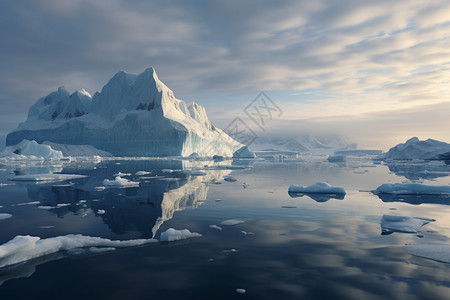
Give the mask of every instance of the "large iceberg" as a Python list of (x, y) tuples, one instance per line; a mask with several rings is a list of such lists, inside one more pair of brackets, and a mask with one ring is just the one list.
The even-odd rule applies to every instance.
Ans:
[(195, 103), (189, 103), (176, 99), (172, 91), (160, 81), (152, 67), (138, 75), (119, 72), (98, 92), (92, 97), (84, 90), (71, 94), (63, 87), (45, 97), (41, 98), (30, 108), (27, 120), (7, 136), (6, 145), (15, 145), (25, 139), (34, 140), (39, 143), (48, 142), (67, 145), (89, 145), (117, 156), (187, 156), (194, 152), (201, 156), (220, 155), (230, 157), (244, 146), (210, 123), (203, 107)]
[(421, 159), (426, 160), (441, 159), (442, 155), (446, 153), (450, 152), (450, 144), (432, 139), (428, 139), (423, 141), (419, 140), (416, 136), (403, 143), (399, 144), (392, 148), (386, 153), (381, 154), (379, 158), (385, 159), (402, 160)]

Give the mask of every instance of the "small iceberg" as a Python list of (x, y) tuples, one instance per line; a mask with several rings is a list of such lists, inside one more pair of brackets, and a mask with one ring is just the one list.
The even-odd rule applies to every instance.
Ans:
[(139, 187), (139, 182), (136, 182), (128, 180), (119, 176), (117, 176), (116, 175), (115, 180), (109, 180), (107, 179), (103, 180), (103, 185), (109, 187), (117, 187), (121, 188), (134, 187)]
[(48, 145), (39, 144), (33, 140), (22, 140), (21, 142), (13, 146), (7, 146), (4, 150), (0, 152), (0, 161), (12, 161), (35, 160), (39, 160), (62, 159), (63, 155), (61, 151), (57, 151), (53, 149)]
[(79, 235), (67, 235), (44, 239), (32, 236), (17, 236), (8, 242), (0, 246), (0, 268), (11, 265), (27, 261), (36, 258), (61, 251), (69, 251), (74, 249), (90, 247), (129, 247), (141, 245), (158, 241), (155, 239), (143, 239), (116, 241), (97, 237), (85, 236), (77, 234)]
[(174, 241), (181, 240), (194, 237), (201, 237), (202, 235), (198, 233), (192, 232), (191, 233), (188, 229), (178, 230), (177, 230), (173, 228), (169, 228), (169, 229), (162, 233), (161, 232), (160, 241), (165, 242), (169, 242)]
[(145, 171), (138, 171), (134, 174), (137, 176), (143, 176), (151, 174), (151, 172)]
[(450, 185), (440, 185), (442, 186), (429, 185), (418, 183), (395, 183), (391, 184), (383, 184), (374, 191), (374, 194), (383, 194), (404, 195), (450, 195)]
[(394, 232), (409, 233), (415, 233), (419, 232), (421, 227), (431, 222), (435, 221), (434, 219), (414, 217), (395, 215), (383, 215), (381, 222), (382, 235), (390, 234)]
[(344, 162), (346, 161), (346, 157), (343, 155), (331, 155), (327, 158), (328, 162)]
[(297, 193), (310, 194), (308, 193), (314, 194), (312, 193), (319, 194), (344, 194), (345, 196), (346, 192), (345, 189), (341, 187), (332, 186), (329, 184), (325, 182), (318, 182), (306, 187), (298, 185), (294, 185), (296, 184), (290, 186), (288, 192), (291, 193)]

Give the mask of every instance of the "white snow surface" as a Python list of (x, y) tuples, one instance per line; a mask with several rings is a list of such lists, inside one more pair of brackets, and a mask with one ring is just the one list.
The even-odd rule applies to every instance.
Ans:
[(139, 186), (139, 182), (136, 182), (119, 177), (121, 176), (116, 176), (114, 180), (110, 180), (106, 179), (103, 181), (103, 185), (109, 187), (137, 187)]
[(111, 240), (98, 237), (85, 236), (77, 234), (79, 235), (68, 235), (42, 239), (32, 236), (17, 236), (8, 242), (0, 246), (0, 267), (4, 267), (22, 262), (46, 255), (62, 251), (68, 251), (72, 249), (90, 247), (130, 247), (155, 242), (158, 240), (154, 239), (142, 239), (119, 241), (121, 240)]
[(183, 100), (176, 99), (172, 91), (160, 81), (153, 68), (149, 68), (137, 76), (120, 71), (98, 92), (92, 97), (81, 90), (70, 95), (63, 87), (45, 97), (41, 98), (30, 108), (27, 120), (7, 136), (6, 145), (14, 145), (25, 139), (33, 139), (40, 143), (47, 141), (52, 143), (74, 145), (89, 145), (117, 156), (187, 156), (195, 152), (202, 156), (212, 156), (216, 154), (231, 157), (235, 151), (241, 149), (243, 145), (234, 140), (221, 130), (212, 125), (207, 116), (204, 107), (194, 103), (186, 104)]
[(408, 252), (413, 255), (416, 256), (433, 260), (441, 262), (450, 263), (450, 245), (440, 244), (415, 244), (408, 246)]
[(161, 232), (160, 241), (167, 242), (175, 241), (195, 237), (201, 237), (202, 235), (198, 233), (192, 232), (191, 233), (188, 229), (178, 230), (177, 230), (173, 228), (169, 228), (169, 229), (162, 233)]
[(381, 227), (383, 231), (401, 232), (406, 233), (415, 233), (419, 232), (421, 227), (431, 222), (435, 221), (434, 219), (415, 217), (404, 216), (396, 215), (383, 215), (381, 222)]
[(9, 180), (16, 181), (63, 181), (71, 179), (76, 179), (89, 177), (85, 175), (71, 174), (32, 174), (28, 175), (21, 175), (15, 176)]
[(7, 146), (4, 150), (0, 152), (0, 161), (11, 161), (34, 160), (60, 159), (64, 157), (62, 153), (63, 152), (52, 149), (49, 145), (45, 145), (39, 144), (33, 140), (23, 140), (16, 145), (12, 146)]
[(318, 182), (306, 187), (294, 184), (290, 186), (288, 191), (294, 193), (309, 193), (328, 194), (346, 194), (345, 188), (333, 186), (325, 182)]
[(450, 152), (450, 144), (432, 139), (428, 139), (423, 141), (419, 140), (416, 136), (403, 143), (399, 144), (392, 148), (386, 153), (380, 155), (379, 157), (383, 159), (403, 160), (418, 159), (438, 159), (440, 154), (441, 155), (445, 153)]
[(406, 195), (446, 195), (450, 194), (450, 185), (439, 185), (441, 186), (433, 185), (429, 185), (418, 183), (395, 183), (391, 184), (387, 183), (388, 184), (383, 184), (377, 188), (374, 192), (376, 194), (383, 194)]

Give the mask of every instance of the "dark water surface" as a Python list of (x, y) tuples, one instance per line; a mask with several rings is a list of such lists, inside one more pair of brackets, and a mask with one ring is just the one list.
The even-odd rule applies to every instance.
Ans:
[[(188, 229), (203, 236), (169, 243), (155, 243), (100, 253), (85, 251), (80, 254), (60, 252), (0, 269), (0, 299), (275, 299), (450, 299), (450, 264), (412, 256), (406, 247), (413, 243), (450, 244), (450, 199), (443, 197), (418, 196), (400, 197), (377, 196), (369, 192), (383, 183), (417, 180), (430, 184), (449, 184), (450, 166), (439, 163), (398, 163), (394, 165), (375, 164), (368, 158), (349, 159), (345, 164), (330, 164), (320, 157), (310, 157), (301, 161), (278, 163), (263, 161), (224, 161), (222, 167), (204, 169), (204, 165), (212, 166), (215, 162), (174, 160), (116, 160), (96, 162), (78, 162), (55, 166), (42, 165), (0, 166), (0, 183), (13, 185), (0, 186), (0, 213), (13, 214), (11, 218), (0, 220), (0, 244), (6, 243), (17, 235), (39, 236), (43, 239), (69, 234), (79, 234), (118, 240), (158, 237), (169, 228)], [(385, 213), (436, 219), (425, 226), (418, 234), (395, 233), (381, 236), (380, 220)], [(333, 185), (345, 187), (346, 196), (288, 195), (289, 184), (309, 185), (318, 181), (326, 181)], [(23, 174), (56, 172), (89, 175), (82, 179), (37, 184), (32, 182), (21, 183), (8, 181), (13, 172)], [(140, 182), (139, 187), (97, 189), (105, 179), (112, 179), (117, 172), (133, 174), (125, 178)], [(231, 219), (245, 221), (237, 225), (223, 226), (220, 222)], [(189, 174), (193, 168), (201, 168), (206, 175), (198, 176)], [(222, 180), (228, 174), (238, 180), (230, 183)], [(150, 171), (149, 175), (137, 176), (136, 171)], [(56, 207), (63, 204), (60, 208), (43, 209), (38, 206)], [(246, 289), (246, 294), (237, 293), (235, 289)], [(32, 201), (37, 204), (16, 205)], [(221, 226), (221, 230), (209, 226)]]

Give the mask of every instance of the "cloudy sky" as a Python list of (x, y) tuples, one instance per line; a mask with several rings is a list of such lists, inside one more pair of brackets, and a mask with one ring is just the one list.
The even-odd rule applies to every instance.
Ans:
[(449, 93), (450, 69), (450, 1), (410, 0), (384, 1), (341, 0), (289, 1), (199, 1), (55, 0), (27, 1), (5, 0), (0, 2), (0, 136), (8, 133), (25, 120), (29, 105), (62, 85), (70, 91), (84, 88), (92, 94), (97, 91), (119, 70), (138, 73), (151, 66), (155, 67), (160, 79), (170, 87), (179, 99), (198, 102), (206, 107), (211, 120), (224, 128), (235, 116), (243, 116), (243, 110), (261, 91), (265, 91), (283, 111), (282, 119), (274, 120), (265, 134), (341, 133), (363, 145), (386, 147), (413, 136), (438, 138), (450, 142), (450, 100)]

